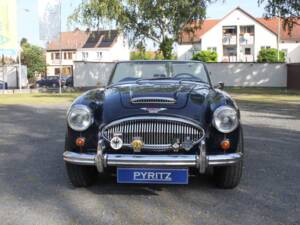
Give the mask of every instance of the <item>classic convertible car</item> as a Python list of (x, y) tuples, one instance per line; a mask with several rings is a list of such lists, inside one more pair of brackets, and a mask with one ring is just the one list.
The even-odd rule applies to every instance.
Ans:
[(67, 131), (63, 156), (70, 181), (75, 186), (88, 186), (94, 183), (98, 173), (111, 173), (116, 174), (118, 183), (133, 183), (188, 184), (189, 174), (203, 174), (209, 170), (219, 188), (233, 188), (238, 185), (242, 174), (243, 150), (243, 136), (239, 110), (235, 102), (228, 94), (221, 90), (223, 86), (213, 87), (210, 80), (205, 64), (197, 61), (125, 61), (116, 63), (106, 88), (90, 90), (79, 97), (74, 101), (67, 113)]

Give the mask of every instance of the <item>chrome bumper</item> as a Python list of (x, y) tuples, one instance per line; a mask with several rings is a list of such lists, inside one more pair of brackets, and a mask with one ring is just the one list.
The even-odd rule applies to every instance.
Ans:
[(240, 161), (243, 157), (242, 153), (234, 153), (218, 155), (206, 155), (205, 144), (204, 142), (199, 145), (199, 155), (140, 155), (118, 154), (102, 154), (103, 150), (101, 146), (98, 146), (97, 154), (92, 154), (78, 153), (67, 151), (63, 153), (63, 157), (65, 161), (71, 163), (81, 165), (85, 165), (96, 166), (99, 172), (103, 172), (104, 168), (111, 166), (133, 166), (140, 167), (145, 166), (149, 167), (153, 166), (160, 167), (194, 167), (199, 169), (200, 173), (204, 173), (207, 167), (212, 166), (222, 166), (234, 164)]

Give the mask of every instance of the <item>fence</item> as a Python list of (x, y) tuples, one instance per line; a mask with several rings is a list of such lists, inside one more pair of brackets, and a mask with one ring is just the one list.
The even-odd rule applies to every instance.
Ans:
[(112, 70), (115, 64), (112, 62), (88, 62), (76, 61), (74, 64), (74, 78), (73, 76), (74, 83), (74, 87), (101, 87), (106, 86), (107, 83)]
[[(287, 65), (282, 63), (208, 63), (207, 66), (210, 73), (211, 71), (211, 79), (213, 84), (217, 84), (219, 81), (223, 81), (226, 86), (255, 87), (287, 87)], [(106, 62), (97, 63), (76, 61), (74, 68), (74, 87), (86, 87), (105, 86), (115, 63), (110, 62)]]
[(211, 71), (211, 79), (213, 84), (217, 84), (219, 81), (223, 81), (226, 86), (249, 87), (286, 87), (287, 83), (287, 68), (286, 64), (282, 63), (208, 63), (207, 66), (210, 73)]

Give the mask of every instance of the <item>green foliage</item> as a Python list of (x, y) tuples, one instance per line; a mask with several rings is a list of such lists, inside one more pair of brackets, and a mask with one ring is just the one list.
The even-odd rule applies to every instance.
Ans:
[(265, 9), (265, 15), (264, 15), (266, 18), (279, 17), (283, 20), (284, 29), (287, 29), (290, 33), (292, 30), (294, 26), (299, 26), (300, 9), (300, 5), (299, 0), (258, 0), (259, 5), (265, 3), (264, 7)]
[(162, 54), (158, 52), (144, 51), (137, 51), (135, 52), (131, 52), (130, 55), (130, 59), (133, 60), (160, 60), (164, 59), (163, 55)]
[(192, 56), (192, 60), (198, 60), (204, 62), (217, 62), (217, 60), (218, 56), (216, 52), (207, 50), (208, 51), (201, 51), (197, 53)]
[(46, 62), (43, 50), (42, 48), (34, 45), (29, 44), (26, 39), (22, 39), (21, 44), (22, 49), (21, 60), (22, 64), (26, 65), (28, 70), (28, 78), (33, 78), (35, 73), (44, 73), (46, 68)]
[[(180, 40), (180, 34), (184, 31), (192, 32), (201, 26), (201, 22), (205, 18), (207, 5), (213, 0), (160, 0), (156, 1), (142, 0), (126, 0), (122, 1), (116, 0), (92, 0), (88, 1), (83, 1), (75, 10), (69, 18), (70, 22), (80, 23), (86, 26), (100, 28), (107, 27), (107, 25), (115, 25), (128, 36), (131, 44), (149, 39), (158, 44), (161, 52), (165, 59), (171, 58), (173, 46), (173, 42)], [(192, 23), (193, 21), (193, 26), (187, 26)]]
[(261, 49), (258, 55), (257, 62), (262, 62), (260, 63), (268, 62), (272, 63), (277, 62), (285, 62), (285, 53), (283, 51), (279, 51), (279, 60), (278, 57), (278, 50), (273, 48), (267, 48), (265, 49)]

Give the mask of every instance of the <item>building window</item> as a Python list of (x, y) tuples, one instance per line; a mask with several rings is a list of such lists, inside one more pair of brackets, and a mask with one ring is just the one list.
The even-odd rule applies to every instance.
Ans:
[(60, 59), (60, 54), (61, 53), (57, 52), (55, 54), (55, 59)]
[(261, 46), (261, 49), (270, 49), (272, 47), (270, 46)]
[(54, 75), (59, 75), (60, 73), (60, 68), (55, 68), (54, 73), (56, 74)]
[(51, 53), (51, 60), (54, 60), (54, 53)]
[(68, 53), (64, 52), (64, 59), (67, 59), (67, 54)]
[(82, 52), (82, 56), (83, 60), (89, 59), (88, 58), (88, 52)]
[(242, 35), (246, 33), (248, 33), (252, 35), (254, 34), (254, 26), (240, 26), (240, 34)]
[(208, 51), (217, 52), (217, 48), (215, 47), (208, 47), (207, 49)]
[(245, 55), (251, 55), (251, 48), (245, 48)]
[(69, 52), (68, 55), (68, 59), (72, 59), (73, 57), (72, 56), (72, 52)]
[(102, 59), (102, 52), (97, 52), (97, 59)]

